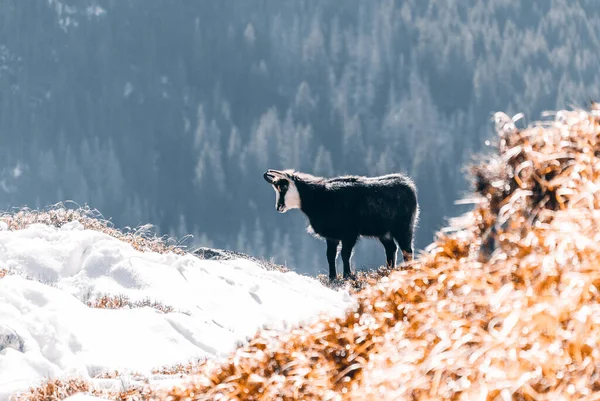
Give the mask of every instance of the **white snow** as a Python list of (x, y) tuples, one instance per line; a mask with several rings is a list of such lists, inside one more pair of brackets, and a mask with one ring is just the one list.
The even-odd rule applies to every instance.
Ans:
[[(22, 391), (46, 378), (79, 377), (90, 380), (101, 373), (117, 371), (150, 375), (153, 368), (185, 362), (202, 357), (217, 358), (225, 355), (263, 326), (281, 328), (313, 319), (323, 313), (340, 315), (354, 302), (347, 292), (329, 290), (313, 279), (290, 272), (268, 271), (248, 260), (218, 261), (199, 260), (196, 256), (137, 252), (128, 244), (102, 233), (84, 229), (77, 221), (59, 228), (36, 224), (24, 230), (10, 232), (0, 227), (0, 269), (8, 269), (12, 273), (0, 279), (0, 400), (6, 400), (14, 391)], [(105, 294), (127, 296), (133, 301), (149, 299), (174, 308), (175, 312), (163, 313), (151, 307), (124, 309), (98, 309), (87, 307), (86, 301)]]

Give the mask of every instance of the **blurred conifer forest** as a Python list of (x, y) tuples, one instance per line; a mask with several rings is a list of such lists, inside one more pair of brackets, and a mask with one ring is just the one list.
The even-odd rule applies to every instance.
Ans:
[[(595, 0), (510, 1), (504, 0), (436, 1), (420, 0), (243, 0), (201, 1), (133, 0), (0, 0), (0, 209), (28, 206), (36, 209), (68, 199), (97, 209), (119, 227), (154, 223), (160, 233), (180, 237), (193, 234), (186, 244), (227, 248), (270, 259), (310, 275), (326, 271), (325, 244), (306, 233), (306, 220), (298, 210), (279, 215), (275, 210), (275, 193), (261, 178), (266, 168), (291, 168), (320, 175), (407, 173), (417, 182), (421, 211), (416, 247), (425, 248), (445, 219), (460, 212), (454, 204), (470, 188), (462, 168), (481, 150), (492, 133), (491, 117), (496, 110), (535, 116), (543, 111), (600, 100), (600, 8)], [(354, 256), (357, 267), (375, 267), (385, 262), (383, 248), (375, 241), (363, 240)]]

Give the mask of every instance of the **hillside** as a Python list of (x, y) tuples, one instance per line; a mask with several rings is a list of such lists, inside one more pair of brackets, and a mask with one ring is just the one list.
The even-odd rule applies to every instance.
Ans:
[(226, 363), (216, 368), (206, 366), (186, 387), (176, 387), (167, 393), (155, 393), (159, 398), (173, 400), (211, 400), (215, 399), (280, 400), (429, 400), (433, 399), (478, 400), (598, 399), (600, 395), (600, 274), (598, 267), (600, 260), (600, 188), (600, 107), (593, 105), (590, 111), (559, 111), (554, 118), (521, 130), (502, 112), (495, 115), (498, 138), (496, 151), (471, 170), (476, 190), (473, 210), (453, 222), (409, 269), (396, 272), (358, 294), (358, 308), (341, 318), (328, 318), (280, 335), (266, 329), (234, 353)]
[(600, 395), (600, 271), (600, 230), (600, 107), (593, 105), (589, 111), (558, 111), (553, 118), (520, 130), (512, 119), (501, 113), (495, 115), (498, 138), (492, 153), (470, 170), (474, 184), (473, 210), (457, 219), (439, 233), (436, 240), (408, 269), (392, 272), (356, 294), (356, 305), (343, 316), (330, 316), (283, 331), (264, 329), (222, 361), (195, 364), (186, 383), (174, 383), (173, 388), (130, 387), (126, 392), (103, 392), (81, 381), (53, 382), (24, 395), (20, 399), (61, 399), (78, 392), (91, 392), (109, 399), (228, 400), (422, 400), (442, 399), (463, 400), (544, 400), (597, 399)]
[(223, 260), (204, 260), (161, 242), (136, 235), (126, 235), (80, 213), (66, 210), (54, 210), (50, 212), (25, 212), (0, 218), (0, 400), (6, 400), (14, 391), (23, 391), (45, 379), (78, 379), (109, 391), (121, 391), (129, 386), (141, 385), (147, 380), (159, 386), (166, 382), (172, 385), (179, 369), (191, 369), (199, 360), (222, 358), (264, 325), (279, 329), (313, 319), (321, 313), (339, 315), (354, 302), (346, 292), (327, 289), (316, 280), (293, 273), (266, 268), (253, 261), (243, 259)]

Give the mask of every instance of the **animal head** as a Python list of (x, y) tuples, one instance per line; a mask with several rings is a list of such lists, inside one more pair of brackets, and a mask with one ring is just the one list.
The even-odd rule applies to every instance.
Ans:
[(268, 183), (272, 185), (276, 193), (276, 210), (282, 214), (288, 210), (301, 207), (300, 196), (294, 180), (292, 174), (284, 171), (273, 170), (269, 170), (264, 173), (263, 177)]

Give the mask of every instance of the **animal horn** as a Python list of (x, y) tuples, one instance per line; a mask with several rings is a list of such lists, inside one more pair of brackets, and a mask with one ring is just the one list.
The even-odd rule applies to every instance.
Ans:
[(284, 172), (277, 170), (270, 169), (265, 172), (263, 176), (266, 181), (272, 184), (275, 179), (279, 177), (280, 178), (285, 176), (286, 175)]
[(273, 170), (267, 170), (263, 175), (264, 178), (268, 183), (273, 184), (274, 178), (275, 180), (275, 174), (273, 174)]

